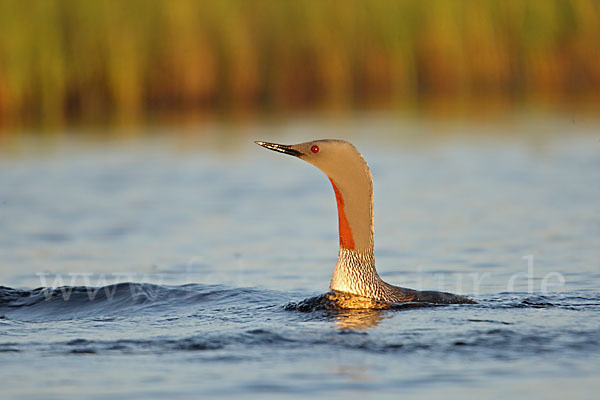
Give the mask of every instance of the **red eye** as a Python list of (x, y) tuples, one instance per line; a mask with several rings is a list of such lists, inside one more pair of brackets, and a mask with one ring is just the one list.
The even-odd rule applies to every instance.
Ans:
[(313, 145), (311, 148), (311, 152), (314, 153), (318, 153), (319, 151), (319, 147), (317, 145)]

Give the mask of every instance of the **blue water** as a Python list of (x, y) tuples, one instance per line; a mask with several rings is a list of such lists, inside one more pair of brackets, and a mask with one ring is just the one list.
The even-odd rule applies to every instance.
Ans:
[[(438, 125), (383, 118), (367, 118), (350, 121), (307, 120), (237, 126), (200, 126), (191, 131), (172, 128), (111, 140), (66, 135), (43, 143), (25, 138), (3, 143), (0, 159), (0, 367), (3, 398), (187, 398), (194, 397), (305, 398), (311, 395), (332, 398), (398, 398), (399, 394), (427, 398), (595, 398), (600, 386), (600, 201), (600, 138), (596, 123), (527, 120), (495, 125), (464, 124)], [(375, 191), (376, 261), (381, 276), (391, 283), (419, 289), (445, 290), (472, 296), (479, 304), (385, 310), (337, 311), (294, 307), (298, 302), (326, 291), (337, 253), (337, 218), (332, 190), (325, 176), (306, 163), (261, 149), (251, 142), (258, 139), (295, 143), (315, 137), (346, 138), (356, 144), (372, 167)]]

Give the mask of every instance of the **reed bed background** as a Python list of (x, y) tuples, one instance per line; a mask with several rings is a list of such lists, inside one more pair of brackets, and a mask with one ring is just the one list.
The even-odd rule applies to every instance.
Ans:
[(345, 109), (418, 105), (437, 99), (473, 103), (496, 98), (510, 103), (543, 102), (566, 104), (576, 100), (596, 104), (600, 98), (600, 2), (593, 0), (480, 0), (476, 1), (416, 0), (393, 1), (377, 0), (236, 1), (144, 0), (99, 1), (59, 0), (1, 0), (0, 5), (0, 126), (28, 120), (61, 121), (112, 114), (136, 116), (154, 112), (201, 110), (207, 112), (250, 110), (257, 112), (331, 107)]

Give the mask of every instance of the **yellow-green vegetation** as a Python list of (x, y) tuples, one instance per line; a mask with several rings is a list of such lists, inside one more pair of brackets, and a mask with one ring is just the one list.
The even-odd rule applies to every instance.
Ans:
[(596, 0), (339, 0), (237, 0), (197, 1), (179, 0), (1, 0), (0, 5), (0, 120), (57, 119), (110, 113), (137, 114), (159, 110), (223, 110), (243, 108), (264, 109), (299, 108), (319, 106), (355, 107), (422, 101), (438, 97), (476, 100), (491, 97), (520, 101), (539, 98), (562, 102), (575, 98), (600, 98), (600, 2)]

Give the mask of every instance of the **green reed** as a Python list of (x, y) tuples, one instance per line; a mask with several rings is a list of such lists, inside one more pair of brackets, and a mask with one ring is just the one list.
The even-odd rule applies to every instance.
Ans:
[(368, 107), (419, 102), (437, 98), (469, 100), (499, 98), (517, 101), (528, 99), (563, 102), (573, 98), (599, 99), (600, 95), (600, 2), (593, 0), (427, 0), (388, 1), (384, 0), (305, 1), (257, 0), (190, 1), (186, 0), (1, 0), (0, 5), (0, 121), (31, 119), (51, 120), (112, 113), (137, 115), (151, 111), (193, 110), (278, 109), (318, 107)]

